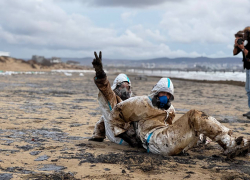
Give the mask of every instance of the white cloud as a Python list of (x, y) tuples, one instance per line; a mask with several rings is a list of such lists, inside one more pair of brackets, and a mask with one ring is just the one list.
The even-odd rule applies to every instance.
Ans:
[(235, 1), (233, 0), (213, 0), (207, 1), (193, 0), (191, 1), (186, 1), (185, 3), (181, 3), (176, 6), (164, 6), (166, 9), (166, 13), (165, 13), (161, 22), (161, 27), (168, 31), (168, 33), (171, 39), (177, 42), (186, 43), (196, 42), (207, 43), (228, 43), (234, 38), (233, 34), (242, 29), (249, 23), (247, 18), (241, 18), (243, 17), (248, 17), (250, 14), (247, 7), (250, 7), (250, 1), (244, 0)]
[[(162, 0), (154, 1), (137, 1), (134, 6), (138, 7), (154, 5), (154, 8), (164, 12), (157, 22), (149, 20), (146, 23), (135, 21), (138, 16), (142, 17), (144, 12), (149, 12), (143, 9), (137, 11), (133, 8), (129, 9), (117, 16), (126, 22), (120, 22), (123, 25), (118, 30), (116, 25), (111, 26), (105, 25), (100, 26), (86, 14), (68, 13), (57, 4), (60, 0), (0, 0), (0, 39), (3, 47), (5, 45), (9, 47), (19, 47), (20, 51), (15, 54), (24, 56), (24, 52), (31, 55), (37, 52), (52, 54), (56, 52), (58, 56), (70, 56), (79, 57), (92, 56), (93, 51), (102, 50), (107, 58), (113, 58), (120, 57), (134, 59), (143, 58), (168, 57), (190, 57), (205, 56), (214, 57), (229, 56), (221, 49), (230, 49), (233, 45), (235, 33), (249, 24), (248, 19), (241, 17), (246, 17), (250, 15), (248, 9), (250, 2), (246, 0), (232, 1), (234, 0), (209, 0), (205, 1), (193, 0), (181, 1), (175, 2)], [(103, 6), (109, 6), (113, 7), (118, 6), (128, 7), (132, 6), (132, 1), (90, 1)], [(202, 49), (202, 45), (213, 48), (214, 44), (221, 44), (220, 51), (216, 50), (211, 55), (206, 49)], [(98, 15), (106, 20), (105, 14)], [(87, 8), (83, 4), (83, 13)], [(189, 48), (191, 43), (195, 48)], [(10, 48), (4, 51), (11, 51)], [(23, 52), (21, 48), (26, 48)]]
[(232, 52), (234, 48), (233, 44), (228, 44), (227, 46), (228, 50), (229, 48)]
[(132, 26), (130, 28), (131, 32), (132, 31), (139, 37), (146, 40), (151, 41), (156, 41), (158, 43), (166, 42), (166, 37), (162, 34), (161, 33), (159, 29), (150, 29), (146, 28), (141, 24), (138, 25)]
[[(1, 30), (6, 36), (1, 35), (1, 39), (5, 40), (8, 43), (18, 44), (41, 45), (45, 45), (51, 48), (67, 48), (71, 49), (77, 48), (81, 48), (98, 45), (101, 39), (112, 36), (115, 32), (114, 30), (106, 28), (101, 28), (95, 27), (92, 23), (87, 17), (77, 14), (67, 15), (64, 11), (54, 4), (50, 3), (50, 0), (43, 3), (37, 2), (39, 1), (33, 2), (27, 1), (21, 2), (17, 0), (9, 0), (5, 2), (5, 6), (12, 7), (7, 9), (1, 6), (0, 11), (0, 16), (2, 21), (7, 22), (1, 25)], [(25, 7), (23, 4), (27, 3)], [(23, 10), (23, 5), (25, 8)], [(27, 10), (30, 8), (31, 10)]]
[(138, 13), (134, 12), (125, 12), (121, 14), (121, 18), (125, 21), (132, 21), (131, 18), (136, 17), (134, 16)]
[[(71, 50), (73, 54), (78, 53), (78, 55), (89, 56), (86, 52), (90, 53), (94, 50), (102, 50), (106, 51), (107, 56), (111, 57), (117, 52), (125, 58), (140, 58), (166, 55), (167, 51), (169, 56), (176, 54), (170, 50), (168, 46), (161, 44), (154, 44), (147, 39), (148, 38), (161, 41), (165, 37), (157, 30), (145, 29), (143, 26), (131, 28), (126, 30), (118, 36), (116, 30), (108, 28), (101, 28), (94, 25), (89, 18), (79, 14), (67, 14), (55, 4), (48, 0), (40, 1), (34, 1), (28, 0), (24, 1), (14, 0), (5, 0), (0, 3), (1, 7), (0, 12), (1, 21), (6, 22), (0, 26), (1, 40), (11, 45), (17, 45), (32, 49), (39, 49), (41, 48), (53, 51)], [(123, 17), (130, 17), (136, 14), (134, 13), (130, 13), (126, 14), (123, 14)], [(179, 50), (176, 55), (180, 53)], [(181, 53), (185, 53), (182, 50)]]
[(172, 58), (177, 57), (193, 57), (202, 56), (196, 52), (194, 52), (188, 53), (182, 50), (176, 50), (174, 51), (169, 48), (170, 47), (164, 44), (156, 45), (155, 45), (151, 43), (147, 43), (143, 46), (131, 47), (106, 47), (104, 52), (109, 56), (115, 57), (119, 57), (121, 59), (127, 58), (132, 59), (147, 59), (161, 57), (168, 57)]
[(149, 29), (146, 29), (145, 32), (146, 36), (153, 38), (153, 39), (161, 42), (166, 40), (165, 36), (161, 35), (160, 31), (158, 30), (153, 31)]
[[(144, 0), (107, 0), (90, 0), (86, 1), (78, 0), (71, 0), (71, 2), (80, 2), (84, 4), (86, 4), (90, 6), (94, 6), (115, 7), (121, 7), (138, 8), (146, 8), (146, 7), (150, 8), (153, 6), (161, 5), (165, 3), (172, 2), (180, 2), (184, 0), (181, 0)], [(53, 0), (56, 2), (64, 2), (68, 0), (66, 0)]]

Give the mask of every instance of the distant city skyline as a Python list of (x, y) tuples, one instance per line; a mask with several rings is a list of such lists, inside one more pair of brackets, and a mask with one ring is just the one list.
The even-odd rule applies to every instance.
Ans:
[(248, 8), (250, 5), (250, 1), (246, 0), (206, 0), (202, 1), (196, 0), (157, 0), (153, 1), (147, 0), (128, 1), (114, 0), (90, 0), (86, 1), (76, 0), (69, 1), (63, 0), (0, 0), (0, 52), (10, 52), (12, 57), (27, 59), (35, 55), (49, 57), (73, 57), (77, 58), (90, 57), (94, 57), (93, 51), (102, 51), (105, 58), (116, 59), (147, 59), (163, 57), (173, 58), (184, 57), (201, 57), (201, 56), (213, 58), (224, 57), (233, 57), (234, 34), (238, 31), (250, 25), (247, 18), (241, 18), (250, 15)]

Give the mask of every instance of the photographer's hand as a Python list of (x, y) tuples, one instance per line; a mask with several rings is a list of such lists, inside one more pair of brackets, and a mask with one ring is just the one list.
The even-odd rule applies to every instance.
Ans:
[(238, 43), (237, 42), (239, 38), (237, 37), (235, 40), (234, 48), (238, 47)]
[[(246, 57), (248, 55), (248, 51), (249, 50), (245, 49), (244, 42), (243, 44), (239, 44), (241, 45), (237, 44), (237, 48), (238, 46), (241, 51), (242, 49), (242, 51)], [(235, 43), (237, 43), (238, 38), (236, 38)], [(236, 47), (236, 46), (235, 45), (235, 47)]]
[(239, 46), (238, 48), (238, 43), (237, 42), (239, 38), (237, 37), (236, 37), (233, 51), (233, 55), (237, 55), (240, 51)]
[(243, 49), (245, 50), (243, 51), (246, 57), (248, 54), (248, 50), (247, 49)]
[(245, 48), (244, 45), (245, 44), (241, 44), (237, 46), (242, 50)]

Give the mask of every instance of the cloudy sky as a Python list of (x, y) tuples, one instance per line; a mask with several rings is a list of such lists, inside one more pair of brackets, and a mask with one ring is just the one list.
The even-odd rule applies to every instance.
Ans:
[(10, 56), (18, 58), (29, 58), (33, 55), (41, 55), (47, 57), (55, 56), (62, 57), (93, 57), (93, 51), (102, 51), (105, 58), (122, 59), (147, 59), (161, 57), (167, 57), (171, 58), (180, 57), (196, 57), (200, 56), (215, 57), (232, 57), (232, 53), (234, 41), (234, 34), (245, 27), (250, 25), (249, 17), (250, 15), (250, 0), (153, 0), (0, 0), (0, 51), (10, 52)]

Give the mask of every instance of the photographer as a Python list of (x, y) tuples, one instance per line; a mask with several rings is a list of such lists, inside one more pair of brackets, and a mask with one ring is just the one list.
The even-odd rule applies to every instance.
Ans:
[[(248, 99), (248, 106), (250, 109), (250, 52), (249, 54), (250, 48), (250, 26), (248, 27), (246, 27), (243, 31), (239, 31), (239, 32), (235, 34), (235, 41), (233, 53), (235, 55), (239, 54), (241, 51), (243, 55), (243, 66), (245, 70), (246, 68), (246, 79), (245, 88), (247, 93)], [(250, 119), (250, 111), (242, 115), (245, 116), (249, 119)], [(247, 41), (247, 43), (244, 47), (244, 41)]]

